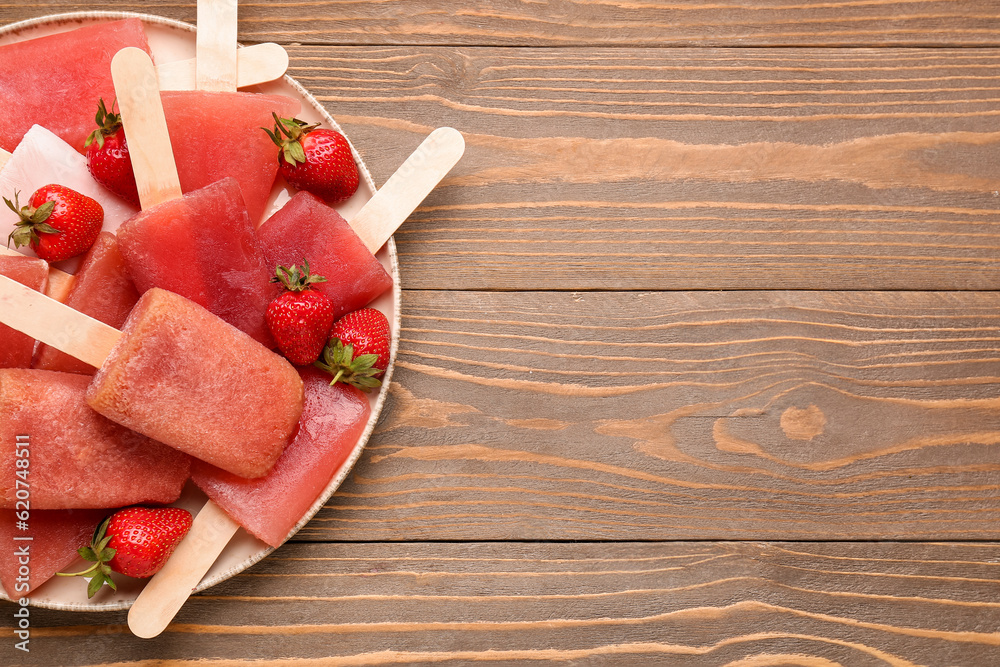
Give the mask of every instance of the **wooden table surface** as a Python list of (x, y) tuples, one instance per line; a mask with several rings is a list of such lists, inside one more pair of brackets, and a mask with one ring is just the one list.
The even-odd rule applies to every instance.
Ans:
[[(291, 71), (344, 127), (380, 185), (433, 127), (449, 124), (466, 134), (467, 156), (397, 234), (403, 292), (401, 342), (387, 407), (364, 455), (341, 490), (301, 533), (261, 564), (191, 600), (161, 638), (140, 641), (129, 634), (123, 613), (32, 612), (31, 655), (0, 649), (2, 664), (131, 665), (665, 664), (670, 665), (987, 665), (1000, 663), (1000, 395), (1000, 128), (1000, 8), (995, 0), (679, 1), (384, 0), (376, 2), (260, 0), (239, 5), (242, 42), (278, 41), (291, 53)], [(194, 23), (193, 1), (40, 2), (0, 4), (0, 23), (86, 8), (146, 11)]]

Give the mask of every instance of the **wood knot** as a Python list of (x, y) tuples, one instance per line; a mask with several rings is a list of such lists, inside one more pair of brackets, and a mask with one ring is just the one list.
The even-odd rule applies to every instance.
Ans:
[(823, 433), (826, 422), (826, 418), (823, 412), (815, 405), (811, 405), (807, 408), (801, 409), (793, 406), (786, 409), (781, 416), (780, 424), (786, 436), (791, 439), (808, 441)]

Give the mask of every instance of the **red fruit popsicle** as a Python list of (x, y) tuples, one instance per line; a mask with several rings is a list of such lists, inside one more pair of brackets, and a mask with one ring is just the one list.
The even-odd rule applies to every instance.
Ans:
[(272, 346), (273, 341), (264, 316), (268, 304), (279, 292), (278, 286), (270, 283), (266, 262), (254, 234), (237, 180), (227, 177), (211, 185), (145, 209), (124, 223), (118, 232), (119, 249), (140, 294), (156, 286), (185, 296), (265, 345)]
[[(27, 531), (17, 529), (15, 510), (0, 509), (0, 581), (8, 597), (14, 600), (28, 595), (78, 558), (77, 549), (87, 545), (95, 528), (107, 513), (105, 509), (87, 510), (31, 510)], [(21, 554), (27, 548), (30, 571), (26, 577), (19, 572), (21, 565)], [(30, 536), (31, 540), (17, 539)]]
[(308, 260), (311, 272), (325, 277), (327, 281), (314, 284), (314, 289), (327, 295), (333, 303), (335, 318), (362, 307), (391, 287), (392, 278), (343, 217), (313, 194), (304, 191), (298, 193), (257, 230), (257, 237), (262, 247), (269, 268), (301, 264), (304, 258)]
[(26, 434), (30, 455), (30, 509), (106, 508), (145, 502), (170, 503), (176, 501), (189, 472), (189, 460), (186, 455), (112, 422), (89, 408), (84, 397), (91, 378), (82, 375), (31, 369), (2, 369), (0, 373), (0, 460), (8, 462), (0, 472), (0, 507), (15, 508), (17, 479), (15, 467), (9, 464), (17, 458), (15, 450), (23, 448)]
[(249, 93), (196, 91), (171, 91), (160, 94), (172, 145), (174, 158), (182, 191), (186, 193), (209, 185), (227, 176), (237, 179), (253, 228), (260, 222), (278, 170), (275, 146), (261, 129), (273, 123), (271, 113), (290, 115), (298, 113), (300, 106), (298, 100), (280, 95), (266, 95)]
[(197, 460), (192, 469), (192, 480), (216, 503), (249, 532), (275, 548), (282, 544), (296, 524), (308, 518), (307, 512), (350, 454), (366, 425), (370, 412), (368, 400), (359, 389), (340, 383), (330, 386), (330, 376), (316, 369), (308, 367), (299, 369), (305, 388), (305, 402), (296, 434), (269, 474), (260, 479), (244, 479)]
[(39, 124), (54, 132), (80, 152), (92, 128), (96, 101), (101, 97), (111, 101), (114, 96), (110, 67), (111, 58), (120, 48), (137, 47), (149, 52), (147, 40), (140, 20), (133, 18), (87, 26), (78, 29), (10, 44), (0, 47), (0, 99), (18, 102), (0, 105), (0, 148), (12, 152), (32, 124)]

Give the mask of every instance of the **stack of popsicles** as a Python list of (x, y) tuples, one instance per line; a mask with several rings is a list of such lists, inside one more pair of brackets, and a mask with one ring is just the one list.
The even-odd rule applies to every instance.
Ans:
[[(391, 279), (374, 253), (462, 154), (451, 133), (446, 166), (431, 171), (416, 188), (393, 178), (349, 224), (315, 196), (300, 192), (258, 228), (277, 173), (276, 149), (260, 127), (272, 124), (271, 113), (290, 117), (299, 111), (296, 99), (240, 92), (230, 88), (158, 93), (141, 23), (124, 20), (0, 48), (0, 96), (31, 83), (8, 75), (4, 66), (46, 49), (48, 69), (60, 69), (52, 53), (74, 52), (62, 74), (72, 90), (53, 109), (28, 113), (0, 132), (0, 147), (15, 153), (0, 172), (0, 185), (30, 191), (46, 182), (63, 180), (101, 200), (106, 212), (105, 231), (84, 258), (61, 266), (76, 273), (70, 277), (33, 257), (0, 255), (0, 386), (0, 442), (11, 443), (19, 429), (32, 432), (32, 506), (46, 511), (32, 517), (56, 565), (35, 571), (59, 569), (79, 544), (85, 508), (175, 502), (188, 476), (237, 523), (273, 547), (279, 545), (313, 505), (353, 449), (370, 416), (369, 398), (350, 386), (329, 387), (329, 378), (312, 369), (296, 369), (274, 352), (263, 314), (277, 288), (269, 282), (276, 265), (309, 261), (314, 271), (329, 278), (322, 288), (335, 302), (338, 315), (365, 305), (391, 286)], [(138, 212), (91, 181), (79, 150), (90, 130), (97, 98), (119, 99), (143, 208)], [(0, 470), (0, 508), (13, 508), (14, 476)], [(103, 34), (116, 63), (82, 49)], [(5, 563), (0, 558), (0, 581), (11, 594)], [(384, 203), (395, 196), (403, 203), (387, 210)], [(65, 305), (42, 295), (59, 296)]]

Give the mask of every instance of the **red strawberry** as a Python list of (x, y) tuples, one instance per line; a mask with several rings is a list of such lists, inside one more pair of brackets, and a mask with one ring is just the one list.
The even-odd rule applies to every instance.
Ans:
[(29, 244), (40, 258), (53, 262), (76, 256), (86, 251), (93, 245), (103, 225), (104, 211), (99, 202), (64, 186), (52, 184), (39, 188), (30, 196), (28, 206), (20, 207), (18, 200), (19, 193), (15, 192), (13, 201), (3, 198), (8, 207), (20, 216), (20, 220), (8, 238), (8, 245), (12, 240), (17, 248)]
[(132, 164), (122, 124), (120, 115), (106, 110), (103, 99), (99, 99), (96, 121), (99, 129), (93, 131), (87, 138), (85, 142), (88, 169), (96, 181), (117, 195), (136, 206), (140, 205)]
[(275, 124), (273, 131), (262, 127), (281, 150), (278, 157), (280, 174), (295, 188), (308, 191), (332, 203), (344, 201), (355, 193), (359, 184), (359, 174), (348, 141), (342, 134), (330, 129), (319, 129), (317, 125), (310, 125), (298, 119), (280, 118), (273, 113)]
[(331, 384), (341, 381), (365, 390), (382, 385), (380, 379), (388, 367), (390, 356), (390, 330), (388, 321), (384, 314), (374, 308), (364, 308), (346, 314), (334, 324), (329, 343), (323, 352), (323, 361), (319, 361), (314, 365), (335, 376)]
[(326, 295), (311, 288), (311, 284), (326, 281), (324, 277), (310, 274), (308, 262), (304, 260), (304, 268), (278, 266), (271, 282), (281, 282), (287, 290), (271, 302), (266, 311), (266, 318), (272, 334), (280, 350), (293, 364), (302, 365), (310, 364), (317, 360), (324, 347), (334, 319), (333, 303)]
[(117, 512), (102, 522), (95, 532), (90, 546), (80, 548), (78, 552), (83, 559), (95, 563), (85, 571), (71, 573), (58, 573), (59, 576), (83, 576), (88, 579), (88, 598), (93, 596), (106, 582), (114, 591), (118, 588), (111, 576), (112, 570), (134, 578), (148, 578), (160, 570), (192, 525), (192, 516), (187, 510), (171, 507), (156, 508), (132, 507)]

